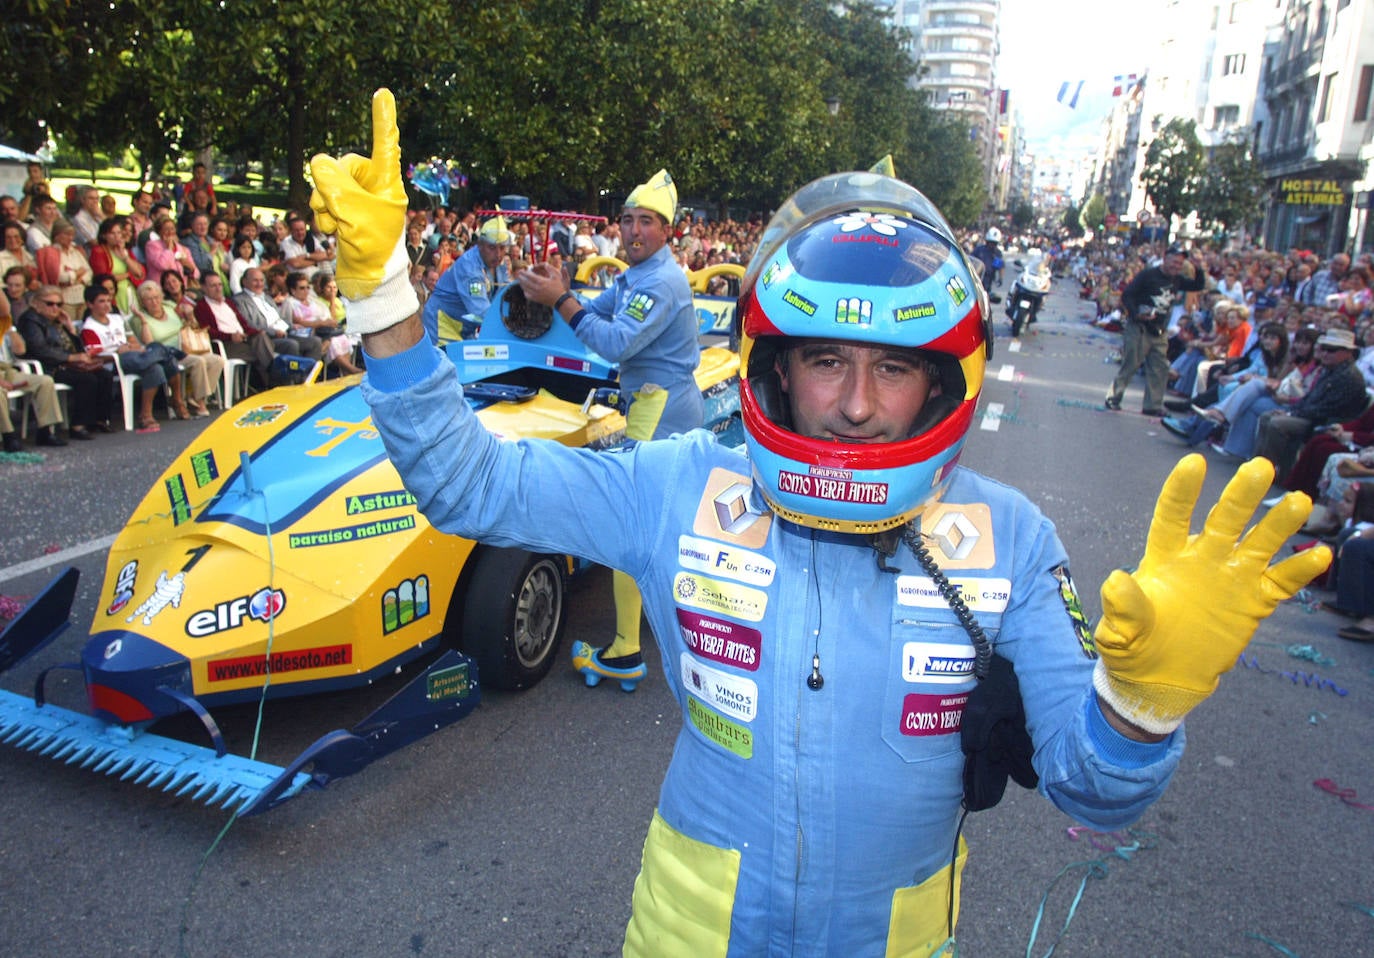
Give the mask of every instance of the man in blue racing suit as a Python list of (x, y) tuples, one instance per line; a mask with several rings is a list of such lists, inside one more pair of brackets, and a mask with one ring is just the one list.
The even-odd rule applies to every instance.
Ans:
[[(392, 460), (432, 524), (443, 531), (541, 552), (573, 552), (626, 571), (639, 582), (683, 723), (645, 846), (623, 953), (634, 956), (931, 956), (950, 946), (962, 863), (960, 722), (993, 648), (1016, 668), (1041, 792), (1066, 813), (1099, 830), (1123, 828), (1161, 794), (1183, 750), (1182, 717), (1209, 695), (1265, 615), (1330, 561), (1317, 549), (1269, 563), (1311, 508), (1301, 494), (1288, 495), (1240, 539), (1273, 474), (1262, 460), (1242, 465), (1198, 535), (1187, 530), (1206, 469), (1200, 457), (1186, 457), (1164, 485), (1144, 557), (1134, 572), (1115, 571), (1103, 586), (1104, 616), (1094, 634), (1081, 618), (1064, 551), (1049, 521), (1017, 491), (955, 465), (976, 406), (990, 343), (986, 299), (942, 217), (917, 190), (893, 178), (865, 172), (824, 177), (790, 197), (767, 228), (745, 277), (740, 305), (741, 401), (750, 457), (719, 447), (703, 430), (609, 455), (537, 441), (499, 442), (467, 410), (453, 366), (429, 344), (394, 263), (404, 218), (393, 101), (384, 90), (374, 98), (374, 156), (315, 157), (313, 206), (341, 235), (340, 282), (363, 326), (368, 372), (362, 388)], [(588, 498), (619, 505), (615, 510), (585, 510)], [(369, 237), (349, 237), (365, 221)]]
[[(423, 324), (431, 342), (438, 345), (458, 339), (463, 319), (471, 323), (479, 323), (490, 306), (491, 294), (496, 282), (496, 269), (515, 240), (502, 215), (497, 215), (487, 220), (478, 231), (476, 242), (440, 276), (424, 307)], [(441, 312), (448, 321), (441, 323)]]
[[(571, 325), (578, 338), (601, 356), (618, 363), (622, 397), (633, 398), (627, 410), (627, 437), (636, 440), (660, 439), (702, 427), (705, 407), (693, 374), (699, 362), (698, 327), (691, 288), (669, 245), (677, 204), (677, 190), (667, 171), (661, 170), (627, 196), (619, 222), (628, 269), (616, 276), (610, 287), (584, 304), (570, 291), (562, 274), (543, 262), (523, 272), (518, 281), (529, 298), (551, 307)], [(585, 642), (573, 643), (572, 663), (592, 687), (607, 678), (618, 681), (629, 692), (647, 675), (640, 650), (641, 597), (632, 578), (618, 569), (612, 573), (616, 611), (616, 634), (608, 647), (596, 648)]]

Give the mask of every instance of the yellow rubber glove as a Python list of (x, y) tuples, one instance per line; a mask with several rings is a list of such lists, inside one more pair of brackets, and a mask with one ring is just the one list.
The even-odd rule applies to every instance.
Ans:
[(374, 333), (404, 320), (419, 310), (418, 298), (409, 281), (410, 264), (404, 246), (405, 213), (408, 202), (401, 179), (399, 141), (394, 96), (385, 88), (375, 92), (372, 102), (373, 148), (371, 159), (351, 153), (337, 160), (319, 153), (310, 162), (315, 185), (310, 201), (320, 230), (339, 237), (336, 278), (340, 293), (348, 301), (348, 328), (353, 333)]
[(1331, 552), (1320, 546), (1270, 564), (1277, 551), (1303, 525), (1312, 507), (1307, 495), (1290, 492), (1246, 533), (1245, 527), (1273, 482), (1273, 465), (1257, 457), (1240, 466), (1198, 534), (1189, 534), (1189, 523), (1205, 477), (1205, 460), (1195, 453), (1182, 459), (1166, 480), (1155, 509), (1143, 558), (1135, 572), (1113, 571), (1101, 588), (1104, 614), (1094, 634), (1100, 658), (1094, 673), (1094, 685), (1102, 700), (1134, 726), (1164, 735), (1178, 726), (1186, 714), (1215, 690), (1221, 674), (1232, 668), (1262, 619), (1330, 565)]

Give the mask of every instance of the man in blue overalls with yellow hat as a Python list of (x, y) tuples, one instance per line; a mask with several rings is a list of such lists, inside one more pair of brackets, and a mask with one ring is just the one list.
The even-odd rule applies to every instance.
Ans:
[[(655, 439), (701, 427), (704, 417), (703, 400), (693, 374), (700, 359), (692, 291), (669, 246), (677, 203), (677, 190), (668, 172), (662, 169), (628, 195), (619, 220), (625, 256), (630, 265), (604, 292), (584, 304), (571, 293), (563, 276), (541, 263), (522, 273), (518, 280), (528, 298), (554, 308), (573, 328), (578, 337), (601, 356), (618, 363), (622, 395), (633, 398), (627, 414), (627, 437), (636, 440)], [(616, 608), (616, 635), (611, 645), (598, 649), (583, 641), (573, 644), (573, 664), (593, 687), (605, 678), (618, 680), (628, 692), (647, 674), (640, 652), (641, 598), (632, 578), (619, 570), (612, 573)]]
[(496, 269), (515, 238), (500, 213), (483, 223), (477, 234), (477, 242), (461, 256), (440, 277), (426, 303), (422, 317), (424, 326), (432, 342), (440, 344), (461, 338), (459, 324), (464, 317), (471, 323), (480, 323), (490, 305), (492, 291), (496, 283)]

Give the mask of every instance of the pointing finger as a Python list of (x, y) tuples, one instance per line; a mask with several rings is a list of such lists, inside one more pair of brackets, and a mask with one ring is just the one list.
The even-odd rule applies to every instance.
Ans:
[(388, 88), (380, 88), (374, 93), (372, 103), (373, 135), (373, 146), (371, 154), (371, 168), (370, 187), (375, 190), (381, 189), (390, 177), (398, 173), (400, 164), (399, 133), (397, 125), (395, 99)]

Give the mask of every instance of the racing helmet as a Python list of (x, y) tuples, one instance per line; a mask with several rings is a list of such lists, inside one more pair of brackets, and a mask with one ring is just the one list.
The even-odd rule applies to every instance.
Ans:
[(989, 228), (986, 232), (984, 237), (985, 241), (995, 243), (1001, 243), (1003, 240), (1003, 235), (999, 228), (994, 226)]
[[(736, 322), (741, 358), (740, 392), (743, 427), (755, 482), (769, 506), (783, 518), (812, 528), (867, 534), (897, 527), (912, 518), (947, 485), (973, 418), (993, 340), (986, 295), (969, 260), (938, 210), (915, 188), (895, 178), (869, 171), (829, 175), (807, 185), (787, 200), (765, 230), (743, 280)], [(787, 349), (798, 337), (913, 349), (930, 364), (940, 388), (922, 406), (909, 438), (891, 443), (846, 444), (795, 433), (779, 370)]]

